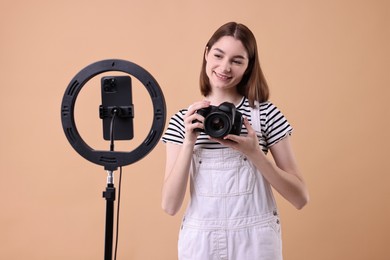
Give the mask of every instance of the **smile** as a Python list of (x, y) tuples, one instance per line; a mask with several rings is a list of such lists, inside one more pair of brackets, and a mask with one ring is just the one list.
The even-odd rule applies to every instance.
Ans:
[(215, 73), (216, 77), (221, 80), (225, 81), (231, 79), (231, 76), (223, 75), (225, 74), (220, 74), (216, 72)]

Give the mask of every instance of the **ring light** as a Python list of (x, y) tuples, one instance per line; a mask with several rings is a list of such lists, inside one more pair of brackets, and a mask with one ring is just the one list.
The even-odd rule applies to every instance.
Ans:
[[(136, 64), (128, 61), (115, 59), (109, 59), (96, 62), (82, 69), (70, 82), (64, 94), (61, 107), (61, 115), (63, 130), (69, 142), (76, 151), (83, 157), (93, 163), (104, 166), (106, 170), (115, 170), (119, 167), (131, 164), (141, 159), (149, 153), (155, 146), (159, 140), (163, 132), (166, 118), (166, 108), (163, 94), (156, 80), (144, 69)], [(74, 108), (77, 97), (83, 86), (92, 78), (97, 75), (109, 71), (118, 71), (130, 74), (138, 79), (145, 87), (149, 94), (153, 104), (154, 119), (148, 135), (142, 143), (131, 152), (106, 151), (96, 150), (92, 149), (81, 137), (77, 129), (74, 118)]]

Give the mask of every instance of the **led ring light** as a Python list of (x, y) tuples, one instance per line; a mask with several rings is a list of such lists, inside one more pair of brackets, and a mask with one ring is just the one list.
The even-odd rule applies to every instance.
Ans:
[[(163, 94), (156, 80), (143, 68), (131, 62), (123, 60), (112, 59), (97, 62), (90, 65), (81, 70), (71, 81), (68, 86), (63, 97), (61, 109), (61, 116), (63, 129), (69, 142), (76, 151), (83, 157), (93, 163), (104, 166), (106, 170), (116, 171), (117, 167), (128, 165), (141, 159), (149, 153), (155, 146), (159, 140), (164, 129), (166, 114), (166, 108)], [(118, 71), (127, 73), (135, 77), (145, 86), (148, 91), (153, 104), (154, 118), (150, 131), (146, 138), (137, 148), (130, 152), (108, 151), (102, 151), (94, 150), (84, 142), (77, 130), (74, 118), (74, 110), (75, 102), (80, 91), (85, 84), (92, 78), (97, 75), (109, 71)]]

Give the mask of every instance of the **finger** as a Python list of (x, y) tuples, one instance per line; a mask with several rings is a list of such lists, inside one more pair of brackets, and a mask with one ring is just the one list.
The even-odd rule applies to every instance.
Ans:
[(230, 135), (226, 135), (223, 139), (224, 140), (237, 143), (240, 142), (241, 138), (240, 140), (241, 137), (237, 135), (228, 134)]
[(221, 144), (222, 145), (233, 148), (235, 148), (237, 144), (235, 141), (229, 139), (221, 138), (214, 138), (210, 137), (210, 140), (212, 140)]
[(204, 122), (204, 117), (197, 113), (193, 113), (195, 114), (187, 114), (184, 119), (184, 123), (189, 129), (193, 129), (197, 128), (204, 129), (203, 120)]
[(196, 102), (189, 106), (188, 111), (191, 114), (195, 113), (198, 110), (202, 108), (208, 107), (210, 104), (210, 102), (205, 100), (197, 102)]
[[(186, 113), (184, 117), (185, 123), (186, 125), (190, 125), (190, 128), (199, 128), (203, 129), (204, 128), (203, 125), (204, 117), (196, 112), (197, 112), (197, 110), (207, 107), (210, 105), (210, 102), (208, 101), (203, 100), (203, 101), (196, 102), (189, 106)], [(197, 123), (201, 123), (201, 125), (193, 126), (193, 124), (199, 124)]]
[(199, 129), (203, 129), (203, 123), (199, 121), (194, 120), (192, 121), (187, 121), (185, 124), (185, 128), (186, 132), (200, 132), (196, 130)]
[(246, 117), (244, 117), (244, 124), (248, 132), (248, 135), (254, 133), (255, 133), (255, 131), (252, 126), (249, 122), (248, 118)]

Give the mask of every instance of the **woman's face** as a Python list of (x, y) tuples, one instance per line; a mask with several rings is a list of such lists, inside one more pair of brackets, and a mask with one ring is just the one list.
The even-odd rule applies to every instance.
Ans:
[(241, 41), (238, 40), (231, 36), (224, 36), (219, 39), (211, 48), (206, 50), (205, 56), (206, 62), (206, 72), (212, 89), (225, 89), (230, 90), (236, 87), (236, 86), (241, 80), (248, 66), (248, 55), (246, 50)]

